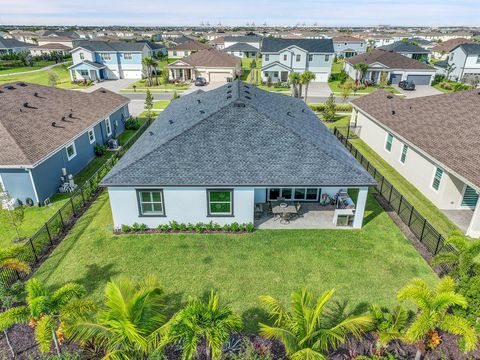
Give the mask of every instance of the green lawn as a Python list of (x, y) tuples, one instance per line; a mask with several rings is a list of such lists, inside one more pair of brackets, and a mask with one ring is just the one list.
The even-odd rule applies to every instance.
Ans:
[[(40, 71), (32, 73), (18, 75), (4, 76), (0, 77), (0, 85), (5, 83), (16, 82), (26, 82), (43, 85), (48, 85), (48, 71)], [(62, 88), (67, 88), (72, 89), (81, 88), (85, 87), (82, 85), (72, 84), (69, 73), (68, 69), (66, 68), (72, 64), (70, 62), (69, 64), (59, 65), (50, 70), (58, 75), (57, 87)]]
[[(419, 213), (427, 219), (433, 226), (445, 236), (448, 236), (454, 230), (459, 228), (441, 211), (429, 200), (409, 182), (365, 143), (360, 138), (350, 139), (353, 144), (376, 169), (404, 196), (406, 200), (415, 207)], [(350, 119), (350, 115), (340, 117), (335, 123), (326, 123), (327, 126), (331, 128), (335, 126), (347, 126)]]
[(139, 279), (151, 274), (156, 275), (166, 292), (168, 301), (176, 304), (187, 299), (188, 295), (202, 295), (213, 289), (219, 290), (222, 300), (230, 303), (234, 310), (243, 316), (247, 330), (253, 331), (258, 320), (265, 320), (264, 314), (259, 308), (258, 295), (270, 294), (285, 302), (289, 300), (291, 292), (302, 287), (308, 287), (318, 293), (327, 289), (336, 288), (336, 300), (348, 300), (353, 305), (374, 302), (392, 307), (396, 301), (396, 292), (413, 277), (421, 277), (433, 284), (438, 278), (375, 200), (369, 196), (365, 218), (365, 227), (361, 230), (259, 230), (251, 234), (163, 234), (114, 236), (108, 195), (105, 191), (81, 218), (67, 236), (34, 275), (53, 288), (69, 281), (81, 283), (96, 300), (101, 300), (103, 288), (107, 280), (121, 276), (127, 276)]
[(155, 92), (159, 92), (167, 90), (173, 91), (174, 90), (180, 91), (187, 90), (191, 84), (172, 84), (172, 83), (157, 85), (148, 86), (147, 79), (141, 79), (130, 85), (126, 88), (121, 90), (121, 92), (132, 92), (135, 86), (137, 92), (145, 92), (147, 88)]
[(157, 100), (159, 101), (154, 101), (153, 108), (154, 109), (164, 109), (170, 104), (171, 100)]
[[(252, 83), (252, 81), (250, 81), (250, 73), (251, 71), (250, 66), (251, 62), (255, 59), (252, 58), (246, 58), (242, 59), (242, 75), (240, 76), (240, 80)], [(254, 80), (253, 82), (257, 81), (257, 85), (262, 83), (261, 82), (261, 70), (262, 62), (261, 58), (255, 58), (256, 66), (254, 70), (253, 68), (254, 74)]]
[[(55, 64), (55, 61), (46, 60), (42, 60), (40, 61), (36, 61), (32, 66), (28, 66), (12, 68), (4, 69), (0, 70), (0, 74), (8, 74), (12, 73), (28, 71), (35, 70), (54, 64)], [(1, 61), (0, 63), (0, 68), (1, 66)]]

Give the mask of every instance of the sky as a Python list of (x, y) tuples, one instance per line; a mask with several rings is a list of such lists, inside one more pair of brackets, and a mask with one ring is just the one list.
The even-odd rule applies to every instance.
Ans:
[(274, 25), (317, 24), (321, 26), (360, 26), (385, 25), (426, 26), (480, 26), (480, 0), (297, 0), (111, 0), (0, 0), (0, 25), (78, 25), (91, 26), (125, 25), (152, 26), (198, 25), (208, 22), (213, 25), (243, 25), (247, 23)]

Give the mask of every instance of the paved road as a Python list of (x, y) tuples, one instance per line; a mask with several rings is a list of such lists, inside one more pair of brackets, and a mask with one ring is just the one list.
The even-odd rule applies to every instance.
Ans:
[(46, 66), (39, 69), (32, 70), (20, 72), (10, 73), (4, 74), (0, 74), (0, 77), (5, 76), (12, 76), (26, 74), (38, 72), (48, 70), (54, 67), (64, 64), (69, 63), (67, 62), (61, 62), (63, 63), (58, 63)]

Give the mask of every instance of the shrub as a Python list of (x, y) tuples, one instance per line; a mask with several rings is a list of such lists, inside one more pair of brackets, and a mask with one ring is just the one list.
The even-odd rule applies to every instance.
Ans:
[(173, 231), (179, 231), (180, 229), (180, 224), (177, 222), (173, 220), (174, 221), (170, 221), (169, 226), (170, 224), (170, 229)]
[(431, 85), (433, 86), (445, 81), (445, 76), (443, 75), (435, 75), (434, 80), (433, 80)]
[(467, 308), (457, 307), (454, 308), (454, 314), (465, 318), (480, 332), (480, 324), (477, 319), (480, 319), (480, 276), (476, 275), (474, 276), (464, 275), (459, 278), (457, 285), (457, 291), (466, 298), (467, 302)]
[(200, 222), (200, 223), (195, 224), (194, 229), (195, 227), (195, 232), (199, 233), (203, 233), (205, 231), (205, 227), (203, 223)]
[(136, 231), (136, 232), (140, 231), (144, 231), (148, 229), (148, 226), (145, 224), (140, 224), (135, 222), (131, 227), (132, 231)]
[(338, 73), (337, 78), (340, 83), (340, 84), (344, 84), (348, 79), (349, 77), (347, 73), (342, 69), (340, 73)]
[(132, 228), (130, 226), (126, 225), (121, 225), (121, 228), (122, 232), (127, 233), (132, 231)]
[(135, 118), (131, 118), (125, 122), (125, 129), (128, 130), (137, 130), (140, 128), (141, 124), (140, 120), (139, 120)]
[[(240, 224), (236, 222), (229, 224), (221, 225), (212, 221), (206, 224), (201, 222), (195, 224), (189, 223), (187, 224), (183, 223), (179, 223), (175, 221), (172, 221), (167, 224), (161, 224), (157, 226), (157, 230), (161, 232), (178, 231), (184, 232), (189, 231), (189, 232), (193, 231), (197, 233), (204, 233), (205, 231), (212, 232), (222, 231), (231, 232), (253, 232), (255, 228), (253, 223), (248, 223)], [(134, 223), (132, 226), (124, 225), (121, 226), (121, 230), (126, 233), (131, 232), (136, 232), (145, 231), (149, 229), (147, 225), (145, 224)]]
[[(351, 112), (352, 110), (352, 105), (350, 104), (341, 103), (339, 104), (335, 104), (335, 111), (338, 112)], [(315, 112), (323, 112), (325, 108), (326, 104), (310, 104), (309, 107)]]
[(96, 155), (96, 156), (100, 157), (104, 155), (107, 149), (107, 147), (106, 146), (102, 144), (96, 143), (95, 148), (94, 146), (94, 151)]
[(443, 89), (448, 90), (452, 90), (452, 86), (449, 82), (445, 81), (444, 81), (439, 84), (439, 86)]

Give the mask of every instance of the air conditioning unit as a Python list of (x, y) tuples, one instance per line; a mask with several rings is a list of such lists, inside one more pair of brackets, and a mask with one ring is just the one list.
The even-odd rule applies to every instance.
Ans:
[(114, 139), (110, 139), (107, 144), (109, 149), (115, 150), (116, 149), (119, 147), (118, 140)]

